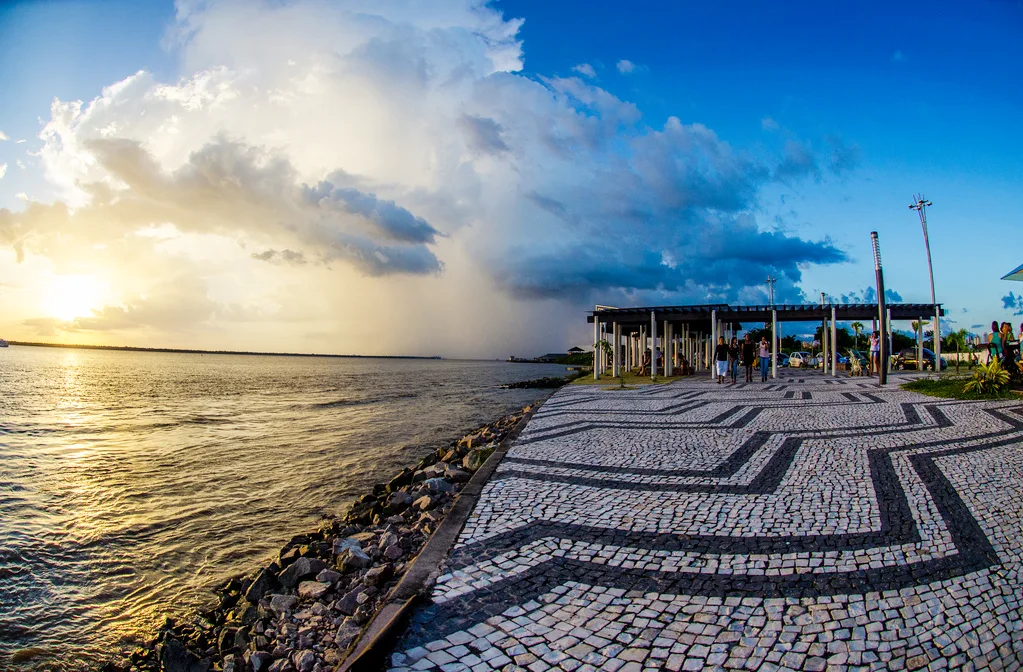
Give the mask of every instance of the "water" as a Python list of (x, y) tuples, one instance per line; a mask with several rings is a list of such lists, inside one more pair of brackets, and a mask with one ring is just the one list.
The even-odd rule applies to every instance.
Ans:
[[(498, 384), (565, 372), (562, 366), (460, 361), (309, 358), (149, 353), (13, 347), (0, 351), (0, 669), (86, 670), (152, 634), (165, 613), (180, 616), (211, 602), (210, 588), (235, 574), (252, 570), (295, 534), (315, 528), (321, 514), (330, 513), (438, 445), (544, 395), (540, 390), (500, 390)], [(31, 647), (40, 649), (30, 661), (14, 664), (11, 653)]]

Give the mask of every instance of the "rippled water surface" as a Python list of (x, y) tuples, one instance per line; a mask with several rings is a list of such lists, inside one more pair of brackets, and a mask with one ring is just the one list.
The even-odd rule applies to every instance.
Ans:
[[(164, 613), (178, 616), (210, 601), (210, 587), (234, 574), (254, 568), (293, 535), (315, 527), (317, 521), (434, 447), (544, 395), (540, 390), (498, 390), (500, 383), (565, 373), (562, 366), (459, 361), (311, 358), (118, 352), (12, 346), (0, 351), (0, 669), (87, 669), (152, 633)], [(14, 652), (30, 660), (14, 663)]]

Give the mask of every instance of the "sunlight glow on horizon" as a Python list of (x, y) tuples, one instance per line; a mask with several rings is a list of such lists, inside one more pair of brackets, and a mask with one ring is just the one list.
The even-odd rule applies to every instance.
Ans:
[(103, 286), (95, 277), (88, 275), (59, 275), (54, 277), (47, 292), (45, 300), (45, 310), (50, 316), (69, 322), (77, 318), (87, 317), (102, 306)]

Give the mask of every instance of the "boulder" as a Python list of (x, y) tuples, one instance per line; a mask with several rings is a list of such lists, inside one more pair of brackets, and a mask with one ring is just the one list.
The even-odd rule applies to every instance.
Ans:
[(412, 502), (412, 498), (409, 493), (402, 491), (398, 491), (391, 494), (387, 499), (383, 510), (386, 515), (391, 515), (399, 513), (407, 508)]
[(413, 504), (413, 508), (419, 511), (426, 511), (433, 507), (434, 503), (432, 498), (428, 495), (425, 495), (415, 500)]
[(270, 605), (272, 610), (278, 615), (292, 611), (298, 603), (298, 597), (293, 595), (274, 594), (270, 596)]
[(272, 656), (270, 653), (263, 651), (256, 651), (251, 654), (249, 658), (249, 663), (252, 667), (254, 672), (265, 672), (269, 667), (272, 661)]
[(432, 493), (445, 492), (454, 492), (455, 488), (451, 483), (442, 478), (430, 478), (423, 482), (429, 489)]
[(380, 538), (378, 544), (378, 548), (383, 549), (389, 546), (394, 544), (399, 543), (399, 538), (395, 533), (391, 532), (385, 532)]
[(187, 650), (181, 642), (173, 638), (168, 638), (160, 651), (160, 661), (165, 672), (209, 672), (212, 662), (208, 659), (200, 659), (194, 654)]
[(385, 549), (383, 554), (385, 558), (391, 561), (395, 561), (399, 559), (403, 556), (404, 552), (400, 545), (396, 543), (389, 546)]
[(369, 586), (376, 586), (387, 581), (391, 577), (393, 570), (392, 566), (388, 564), (383, 564), (370, 569), (363, 578), (363, 584)]
[(474, 472), (481, 467), (489, 456), (489, 451), (479, 450), (472, 450), (462, 460), (461, 464), (464, 469)]
[(413, 479), (414, 471), (407, 467), (400, 472), (387, 483), (387, 490), (392, 493), (399, 490), (400, 488), (411, 484)]
[(340, 573), (330, 569), (323, 569), (316, 577), (316, 581), (330, 585), (332, 585), (340, 579), (341, 575)]
[(313, 577), (327, 566), (321, 559), (302, 556), (298, 558), (283, 571), (278, 578), (281, 584), (286, 587), (295, 587), (301, 580)]
[(340, 599), (336, 602), (335, 606), (337, 610), (349, 616), (354, 614), (359, 605), (358, 597), (365, 592), (365, 587), (359, 586), (348, 592)]
[(273, 574), (267, 569), (263, 569), (258, 572), (245, 594), (245, 599), (249, 602), (255, 604), (270, 590), (275, 587), (276, 580)]
[(268, 672), (293, 672), (294, 668), (288, 659), (278, 659), (269, 666)]
[(311, 672), (316, 664), (316, 656), (314, 652), (310, 650), (303, 650), (293, 654), (293, 663), (298, 672)]
[(453, 483), (460, 483), (469, 481), (471, 477), (470, 473), (454, 467), (449, 467), (444, 474), (445, 479)]
[(237, 632), (236, 628), (227, 627), (222, 628), (217, 639), (217, 648), (222, 655), (227, 653), (233, 650), (235, 645), (235, 636)]
[(334, 539), (332, 551), (336, 555), (341, 555), (346, 550), (350, 548), (356, 548), (361, 550), (361, 545), (359, 541), (350, 537), (345, 538)]
[(232, 654), (225, 656), (222, 662), (222, 672), (245, 672), (245, 665), (243, 661)]
[(347, 618), (339, 627), (335, 637), (335, 643), (343, 650), (347, 649), (359, 636), (362, 629)]
[(337, 567), (343, 573), (359, 570), (369, 566), (372, 561), (368, 555), (359, 548), (349, 548), (341, 554), (337, 561)]
[(298, 590), (299, 597), (306, 599), (316, 599), (324, 595), (330, 588), (329, 584), (316, 581), (304, 581), (299, 584)]

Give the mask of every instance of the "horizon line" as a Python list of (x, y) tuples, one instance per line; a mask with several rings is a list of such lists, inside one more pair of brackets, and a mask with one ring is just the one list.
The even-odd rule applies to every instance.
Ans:
[(277, 352), (199, 349), (116, 345), (101, 345), (57, 343), (8, 340), (9, 345), (36, 347), (102, 350), (188, 354), (244, 355), (257, 356), (351, 358), (421, 359), (428, 360), (440, 360), (445, 358), (439, 355), (432, 356), (402, 355), (372, 355), (350, 354)]

